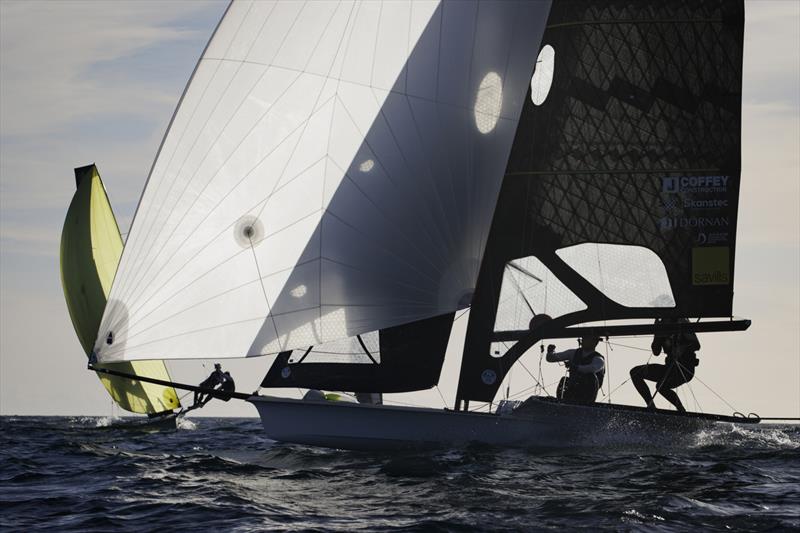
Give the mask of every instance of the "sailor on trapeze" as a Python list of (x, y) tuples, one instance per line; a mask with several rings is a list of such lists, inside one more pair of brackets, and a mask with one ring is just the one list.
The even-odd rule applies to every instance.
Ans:
[(567, 350), (562, 352), (555, 352), (555, 345), (548, 345), (546, 358), (547, 362), (555, 362), (564, 361), (568, 369), (568, 376), (562, 377), (557, 388), (557, 398), (574, 403), (590, 404), (595, 401), (598, 391), (602, 385), (605, 372), (604, 358), (595, 349), (600, 339), (595, 336), (586, 336), (581, 339), (579, 348)]
[[(630, 370), (631, 381), (646, 403), (649, 408), (654, 408), (654, 397), (656, 393), (660, 394), (672, 404), (681, 413), (686, 411), (674, 389), (683, 384), (691, 381), (694, 376), (695, 368), (699, 363), (695, 352), (700, 349), (700, 344), (696, 335), (692, 332), (682, 332), (665, 335), (655, 335), (651, 345), (653, 355), (658, 356), (663, 350), (666, 355), (665, 365), (657, 364), (647, 364), (635, 367)], [(686, 319), (667, 318), (662, 320), (656, 319), (656, 323), (674, 324), (689, 323)], [(651, 395), (645, 380), (653, 381), (657, 383), (655, 392)]]
[[(229, 372), (222, 372), (221, 363), (214, 363), (214, 371), (202, 382), (197, 386), (204, 389), (215, 389), (219, 386), (219, 390), (223, 392), (233, 392), (235, 389), (235, 383)], [(188, 410), (200, 408), (209, 402), (214, 397), (210, 394), (199, 391), (195, 391), (194, 394), (193, 404)], [(219, 398), (225, 401), (229, 401), (230, 396)]]

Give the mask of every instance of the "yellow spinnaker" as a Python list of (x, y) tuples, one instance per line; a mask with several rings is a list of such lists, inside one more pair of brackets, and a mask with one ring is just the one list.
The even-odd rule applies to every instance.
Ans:
[[(118, 226), (96, 166), (92, 165), (75, 169), (77, 189), (67, 213), (62, 234), (60, 252), (62, 285), (73, 326), (88, 357), (91, 353), (106, 302), (122, 251), (123, 244)], [(122, 408), (133, 412), (153, 414), (181, 407), (175, 389), (124, 378), (99, 374), (99, 378), (111, 396)], [(146, 376), (169, 381), (169, 375), (162, 360), (105, 364), (100, 366), (131, 374)]]

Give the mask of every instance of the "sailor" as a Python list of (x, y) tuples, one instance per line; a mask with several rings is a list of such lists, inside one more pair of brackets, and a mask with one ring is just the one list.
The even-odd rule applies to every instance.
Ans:
[[(674, 389), (692, 380), (694, 376), (695, 368), (699, 363), (695, 352), (700, 349), (699, 340), (693, 332), (682, 331), (674, 334), (656, 334), (651, 345), (653, 355), (659, 356), (663, 350), (666, 355), (665, 365), (657, 364), (648, 364), (634, 367), (630, 371), (631, 380), (637, 390), (643, 398), (649, 408), (654, 408), (654, 399), (655, 393), (659, 393), (681, 412), (686, 411)], [(689, 323), (686, 319), (669, 318), (662, 320), (656, 319), (655, 323), (674, 324)], [(656, 392), (651, 394), (645, 380), (656, 382)]]
[[(232, 377), (228, 371), (224, 371), (220, 388), (221, 392), (231, 393), (235, 391), (235, 383)], [(225, 395), (220, 397), (220, 399), (226, 402), (230, 400), (231, 396), (229, 395)]]
[[(225, 379), (224, 373), (220, 363), (216, 362), (214, 365), (214, 371), (203, 381), (197, 386), (206, 389), (213, 389), (223, 383)], [(211, 400), (212, 396), (206, 393), (199, 391), (195, 391), (194, 394), (192, 409), (201, 407)]]
[(581, 339), (579, 348), (567, 350), (562, 352), (555, 352), (555, 345), (548, 345), (546, 358), (548, 362), (564, 361), (569, 371), (569, 375), (561, 378), (557, 390), (557, 398), (574, 403), (590, 404), (594, 402), (598, 391), (602, 385), (605, 372), (604, 358), (595, 349), (600, 339), (595, 336), (585, 336)]

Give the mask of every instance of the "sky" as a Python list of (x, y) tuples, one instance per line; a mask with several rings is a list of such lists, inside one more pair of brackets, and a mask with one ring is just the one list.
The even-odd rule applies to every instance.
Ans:
[[(58, 249), (63, 220), (74, 190), (73, 168), (96, 162), (123, 232), (127, 230), (156, 151), (184, 87), (227, 2), (207, 1), (0, 1), (0, 415), (41, 415), (106, 416), (119, 413), (95, 376), (85, 370), (85, 357), (72, 328), (60, 284)], [(708, 412), (754, 411), (764, 416), (800, 416), (800, 0), (754, 0), (746, 4), (742, 142), (742, 171), (734, 303), (734, 314), (754, 320), (748, 332), (701, 335), (701, 362), (694, 381), (679, 390), (687, 407)], [(615, 403), (642, 404), (630, 382), (625, 383), (629, 367), (646, 362), (649, 339), (626, 339), (600, 349), (607, 357), (609, 390)], [(387, 397), (391, 401), (435, 407), (452, 405), (467, 315), (455, 323), (439, 389)], [(272, 357), (225, 361), (241, 392), (255, 391)], [(539, 372), (538, 344), (510, 374), (511, 392), (524, 392)], [(181, 361), (168, 364), (176, 382), (197, 383), (212, 369), (210, 361)], [(257, 416), (254, 407), (243, 402), (211, 402), (201, 413), (207, 416)], [(545, 363), (542, 369), (545, 385), (557, 381), (564, 369)], [(268, 392), (297, 398), (298, 390)], [(567, 340), (558, 342), (561, 349), (571, 347)]]

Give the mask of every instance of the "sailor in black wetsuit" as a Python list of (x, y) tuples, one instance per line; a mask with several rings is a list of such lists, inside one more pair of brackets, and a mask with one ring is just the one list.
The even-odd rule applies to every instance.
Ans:
[[(647, 364), (632, 368), (630, 372), (631, 381), (646, 403), (649, 408), (654, 408), (654, 399), (655, 393), (659, 393), (681, 412), (686, 411), (674, 389), (679, 386), (693, 380), (695, 368), (699, 363), (695, 352), (701, 348), (696, 335), (692, 332), (681, 332), (667, 335), (655, 335), (651, 346), (652, 352), (656, 357), (663, 351), (666, 355), (665, 365), (657, 364)], [(656, 392), (651, 395), (645, 380), (656, 382)], [(687, 319), (664, 319), (664, 323), (688, 323)], [(657, 319), (656, 324), (661, 322)]]
[(549, 345), (546, 358), (548, 362), (564, 361), (569, 371), (568, 376), (561, 378), (557, 390), (557, 397), (568, 402), (586, 404), (593, 403), (603, 382), (605, 371), (604, 357), (594, 350), (599, 342), (599, 337), (588, 336), (581, 339), (581, 346), (576, 349), (567, 350), (562, 352), (555, 352), (555, 345)]
[[(228, 371), (223, 372), (222, 380), (220, 389), (222, 392), (226, 392), (230, 393), (235, 391), (235, 383), (232, 377)], [(224, 401), (229, 401), (231, 397), (230, 395), (225, 395), (218, 398)]]
[[(205, 389), (212, 389), (224, 383), (225, 377), (220, 363), (214, 363), (214, 371), (202, 382), (198, 386)], [(213, 398), (211, 396), (199, 391), (195, 391), (194, 394), (192, 409), (198, 408), (203, 406)]]

